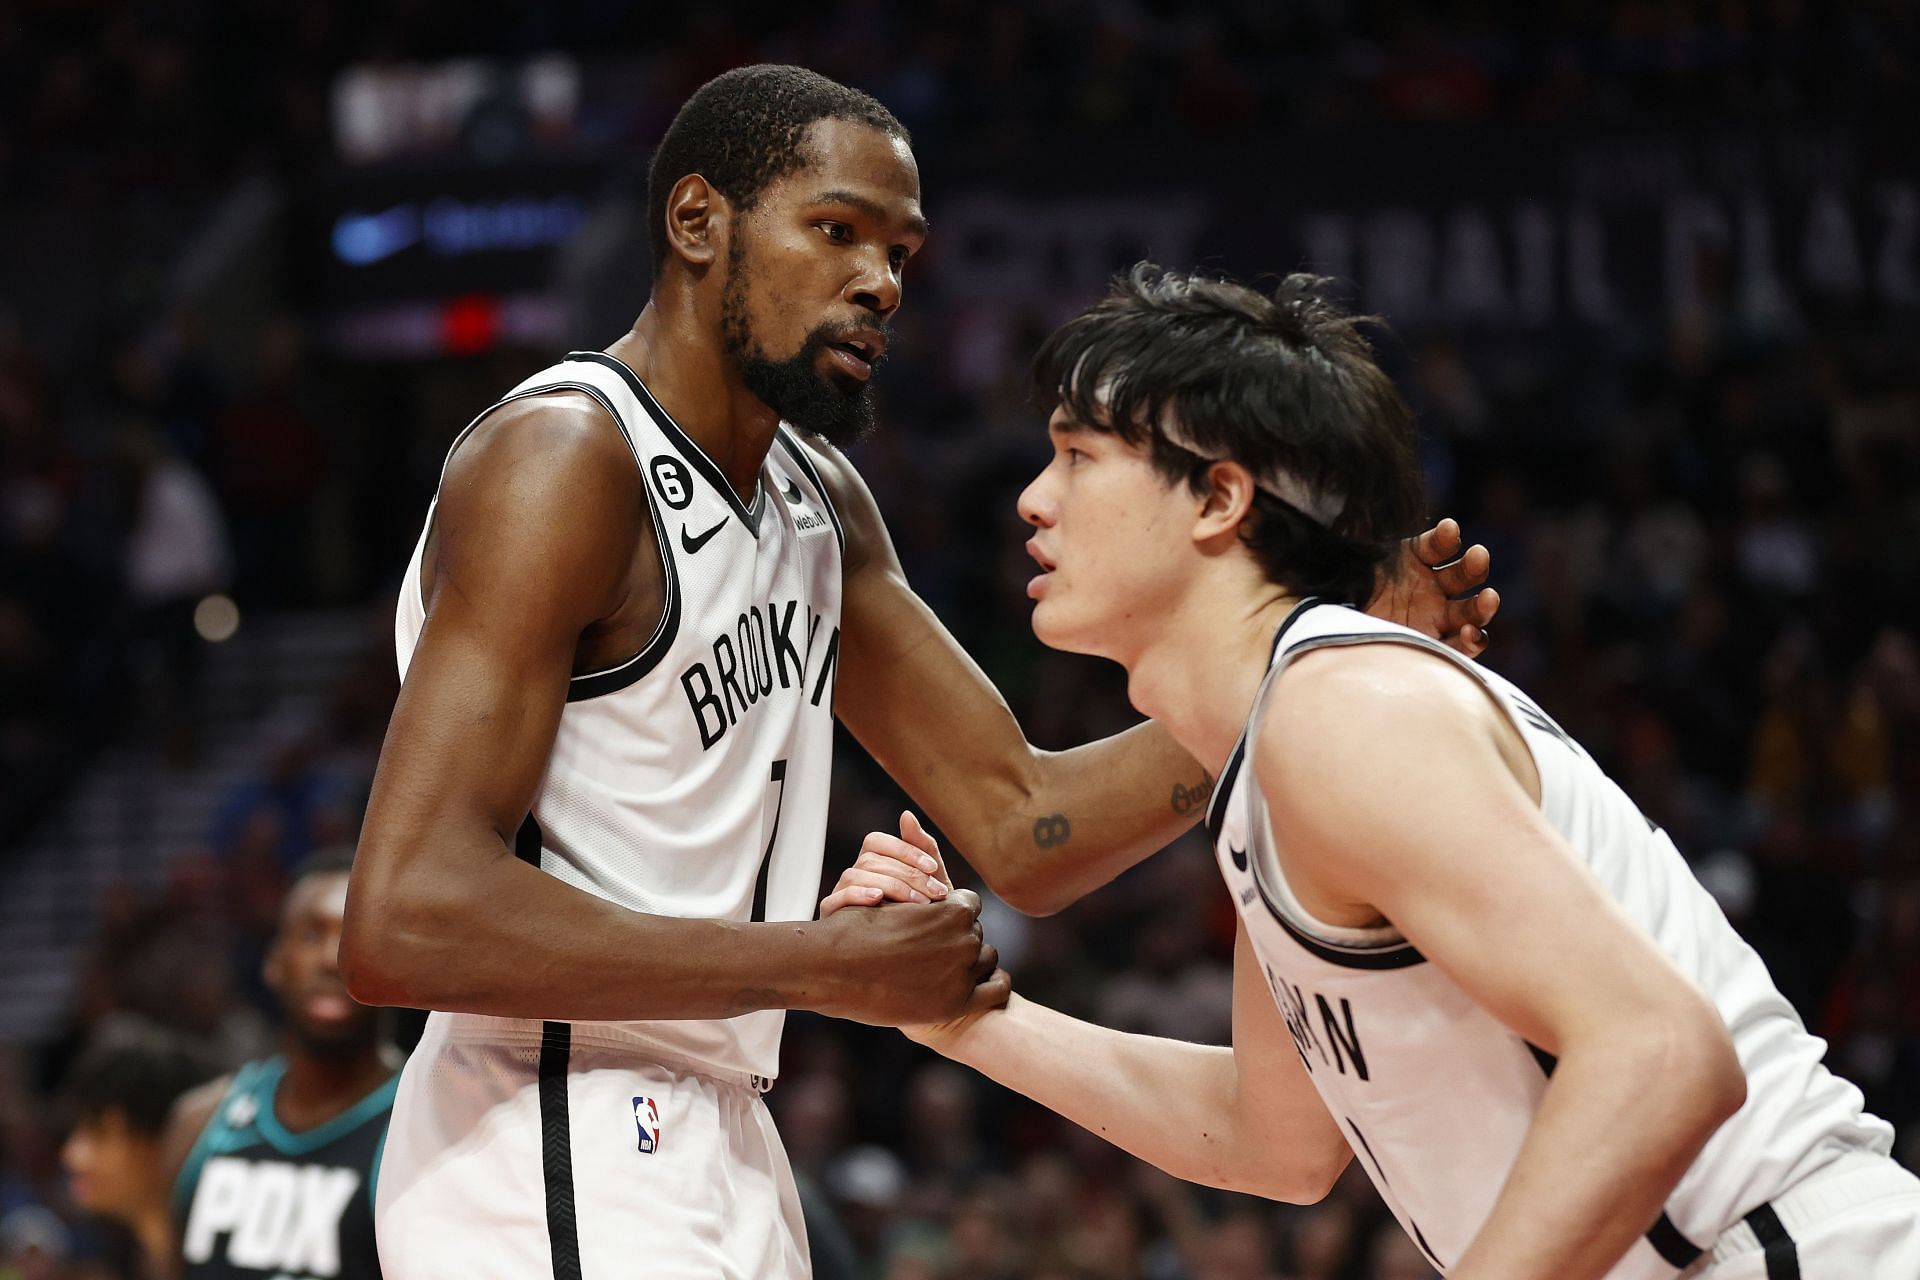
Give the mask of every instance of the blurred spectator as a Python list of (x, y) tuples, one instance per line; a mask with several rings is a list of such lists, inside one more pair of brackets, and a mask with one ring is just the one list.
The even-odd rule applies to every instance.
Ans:
[(82, 1211), (128, 1230), (137, 1245), (137, 1272), (161, 1280), (172, 1272), (171, 1171), (182, 1154), (162, 1150), (169, 1112), (182, 1093), (214, 1077), (217, 1071), (183, 1040), (155, 1031), (132, 1030), (108, 1036), (82, 1056), (69, 1074), (64, 1090), (74, 1110), (73, 1126), (61, 1150), (72, 1202)]

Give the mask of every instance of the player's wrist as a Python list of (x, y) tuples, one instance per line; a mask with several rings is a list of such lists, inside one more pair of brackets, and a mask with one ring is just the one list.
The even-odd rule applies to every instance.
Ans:
[(983, 1056), (989, 1053), (996, 1031), (1006, 1025), (1009, 1019), (1018, 1020), (1017, 1008), (1028, 1003), (1017, 993), (1012, 993), (1004, 1006), (966, 1015), (943, 1022), (905, 1026), (899, 1028), (908, 1038), (961, 1064), (981, 1069)]

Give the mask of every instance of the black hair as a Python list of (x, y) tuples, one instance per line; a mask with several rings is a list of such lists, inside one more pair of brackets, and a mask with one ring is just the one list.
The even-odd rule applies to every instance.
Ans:
[(218, 1074), (211, 1061), (195, 1045), (178, 1035), (158, 1028), (146, 1028), (101, 1040), (82, 1054), (68, 1074), (62, 1090), (77, 1118), (87, 1121), (96, 1120), (115, 1110), (123, 1114), (130, 1130), (147, 1137), (157, 1136), (164, 1129), (171, 1107), (182, 1094)]
[[(1213, 459), (1232, 459), (1259, 476), (1285, 470), (1315, 493), (1344, 500), (1326, 524), (1261, 488), (1240, 534), (1271, 580), (1298, 594), (1363, 606), (1373, 595), (1378, 569), (1421, 522), (1424, 504), (1412, 416), (1358, 327), (1374, 318), (1351, 315), (1324, 296), (1330, 281), (1307, 273), (1286, 276), (1270, 295), (1223, 278), (1168, 271), (1142, 261), (1115, 280), (1107, 297), (1049, 336), (1035, 358), (1035, 384), (1041, 395), (1058, 399), (1078, 424), (1145, 447), (1157, 472), (1204, 494)], [(1208, 457), (1172, 442), (1160, 427), (1171, 413), (1185, 439)]]
[(798, 66), (763, 64), (733, 69), (707, 82), (682, 105), (654, 154), (650, 165), (647, 206), (654, 277), (658, 278), (668, 259), (665, 213), (668, 196), (676, 183), (687, 174), (700, 174), (738, 209), (750, 209), (768, 183), (806, 163), (802, 148), (807, 128), (821, 119), (845, 119), (862, 123), (910, 142), (910, 135), (888, 109), (871, 96)]

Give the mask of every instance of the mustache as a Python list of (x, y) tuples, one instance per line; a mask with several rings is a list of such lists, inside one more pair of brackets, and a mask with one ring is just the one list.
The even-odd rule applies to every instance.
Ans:
[(803, 344), (802, 358), (810, 360), (826, 347), (864, 333), (877, 333), (886, 343), (886, 349), (869, 363), (877, 371), (891, 361), (894, 350), (894, 339), (891, 324), (882, 319), (869, 322), (853, 322), (842, 324), (823, 323), (812, 330)]

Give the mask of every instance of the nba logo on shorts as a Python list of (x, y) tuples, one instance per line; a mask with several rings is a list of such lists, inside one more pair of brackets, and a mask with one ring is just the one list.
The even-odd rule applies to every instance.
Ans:
[(643, 1154), (652, 1154), (656, 1150), (660, 1135), (658, 1108), (654, 1100), (648, 1097), (634, 1097), (632, 1101), (633, 1113), (638, 1132), (638, 1151)]

